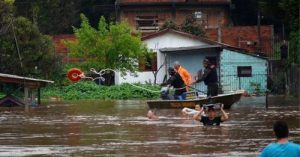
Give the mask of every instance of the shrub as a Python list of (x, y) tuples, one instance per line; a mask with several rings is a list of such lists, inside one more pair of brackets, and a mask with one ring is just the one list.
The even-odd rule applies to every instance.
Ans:
[(138, 87), (146, 88), (142, 89), (134, 86), (130, 84), (126, 84), (111, 86), (106, 86), (98, 85), (91, 81), (79, 81), (81, 82), (70, 84), (72, 85), (64, 86), (54, 86), (56, 85), (49, 86), (42, 91), (42, 95), (44, 98), (51, 97), (60, 97), (66, 100), (99, 99), (112, 99), (116, 100), (133, 99), (152, 99), (159, 98), (159, 92), (152, 92), (145, 90), (145, 89), (147, 89), (155, 91), (159, 91), (160, 87), (155, 85), (149, 85), (135, 84), (135, 86), (140, 86)]

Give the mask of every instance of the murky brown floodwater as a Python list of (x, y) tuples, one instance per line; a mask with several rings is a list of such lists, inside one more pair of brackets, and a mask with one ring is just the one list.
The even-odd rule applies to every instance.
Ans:
[(230, 111), (230, 120), (222, 124), (222, 127), (204, 127), (196, 121), (191, 120), (187, 120), (180, 116), (180, 110), (159, 110), (160, 120), (152, 121), (146, 118), (147, 107), (145, 101), (89, 101), (56, 103), (50, 102), (40, 107), (31, 109), (27, 112), (20, 110), (11, 110), (1, 111), (0, 122), (0, 156), (59, 156), (63, 157), (70, 156), (81, 156), (85, 157), (96, 156), (257, 156), (262, 148), (274, 140), (272, 132), (272, 124), (274, 120), (283, 119), (288, 122), (290, 129), (290, 139), (300, 144), (300, 116), (299, 103), (296, 101), (288, 101), (282, 98), (272, 99), (268, 112), (264, 108), (264, 98), (245, 98), (237, 104), (234, 104)]

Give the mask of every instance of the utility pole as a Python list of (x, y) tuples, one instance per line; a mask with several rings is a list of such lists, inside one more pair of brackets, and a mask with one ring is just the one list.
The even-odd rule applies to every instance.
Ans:
[(257, 21), (257, 53), (261, 53), (261, 23), (260, 25), (261, 19), (260, 10), (258, 10)]

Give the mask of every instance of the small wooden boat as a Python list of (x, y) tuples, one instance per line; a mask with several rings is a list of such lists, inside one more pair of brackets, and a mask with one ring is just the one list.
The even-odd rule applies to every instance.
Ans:
[(217, 96), (212, 97), (208, 99), (207, 97), (199, 97), (195, 99), (189, 100), (153, 100), (147, 101), (147, 103), (150, 109), (174, 109), (181, 108), (179, 109), (186, 107), (190, 108), (194, 108), (196, 104), (198, 104), (202, 106), (203, 104), (212, 103), (220, 103), (224, 104), (224, 109), (230, 109), (233, 104), (238, 101), (239, 101), (244, 92), (242, 91), (237, 91), (237, 92), (226, 94), (220, 94)]

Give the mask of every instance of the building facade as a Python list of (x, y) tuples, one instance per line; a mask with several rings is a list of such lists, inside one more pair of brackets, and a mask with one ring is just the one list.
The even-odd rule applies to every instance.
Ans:
[[(157, 83), (162, 83), (166, 76), (168, 67), (172, 67), (177, 60), (184, 68), (188, 70), (191, 75), (193, 80), (197, 80), (198, 73), (201, 69), (204, 70), (202, 62), (205, 58), (207, 58), (216, 65), (217, 69), (219, 86), (221, 92), (226, 93), (241, 89), (245, 90), (250, 93), (258, 93), (265, 92), (267, 88), (267, 77), (268, 61), (266, 58), (249, 53), (242, 49), (224, 44), (197, 37), (193, 35), (173, 30), (163, 30), (163, 31), (144, 37), (143, 42), (147, 45), (149, 49), (152, 49), (154, 53), (157, 53), (157, 67), (162, 67), (161, 69), (157, 69), (158, 74), (156, 79)], [(129, 74), (122, 78), (120, 74), (116, 74), (116, 84), (119, 84), (127, 82), (134, 83), (144, 83), (148, 82), (153, 83), (154, 79), (153, 71), (148, 71), (144, 72), (140, 72), (135, 76)], [(195, 88), (205, 92), (206, 91), (206, 87), (203, 82), (196, 84)]]
[(159, 28), (167, 21), (173, 20), (178, 25), (182, 24), (187, 16), (192, 16), (196, 18), (197, 22), (203, 26), (203, 28), (216, 28), (219, 26), (226, 26), (229, 22), (229, 9), (231, 1), (229, 0), (142, 0), (116, 0), (116, 5), (117, 19), (120, 21), (126, 21), (135, 29), (145, 34), (159, 31)]

